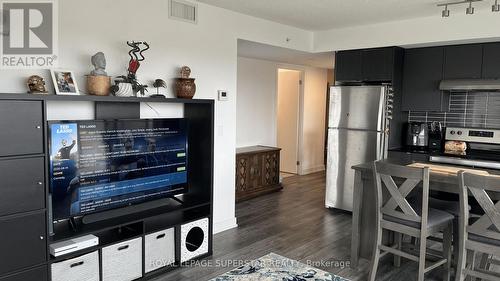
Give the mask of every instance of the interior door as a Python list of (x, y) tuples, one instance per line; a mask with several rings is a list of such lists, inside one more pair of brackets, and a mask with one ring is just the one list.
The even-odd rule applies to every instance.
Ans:
[(282, 172), (297, 174), (298, 170), (297, 162), (298, 160), (298, 146), (300, 93), (300, 71), (280, 69), (278, 73), (278, 95), (277, 118), (277, 141), (278, 145), (281, 149), (280, 168)]

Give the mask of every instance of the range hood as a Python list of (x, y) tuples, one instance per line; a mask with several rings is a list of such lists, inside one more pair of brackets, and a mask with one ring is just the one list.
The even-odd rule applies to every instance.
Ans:
[(500, 79), (458, 79), (456, 80), (443, 80), (440, 82), (439, 89), (446, 91), (500, 91)]

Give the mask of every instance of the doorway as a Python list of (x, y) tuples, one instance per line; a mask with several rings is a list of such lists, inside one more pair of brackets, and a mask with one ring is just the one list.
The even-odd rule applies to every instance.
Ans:
[(302, 79), (303, 73), (298, 70), (278, 68), (277, 91), (277, 145), (281, 148), (280, 163), (280, 171), (283, 177), (291, 175), (295, 175), (300, 173), (300, 133)]

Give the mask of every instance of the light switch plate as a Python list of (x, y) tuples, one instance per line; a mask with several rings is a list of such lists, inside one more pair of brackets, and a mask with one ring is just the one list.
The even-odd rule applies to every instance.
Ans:
[(219, 90), (218, 93), (218, 100), (221, 101), (227, 101), (228, 99), (228, 92), (225, 90)]

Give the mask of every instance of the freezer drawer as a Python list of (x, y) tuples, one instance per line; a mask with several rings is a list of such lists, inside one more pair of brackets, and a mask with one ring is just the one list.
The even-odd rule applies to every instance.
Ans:
[(381, 159), (383, 142), (383, 133), (368, 131), (344, 130), (329, 129), (327, 169), (326, 190), (326, 207), (352, 211), (353, 197), (354, 171), (351, 167), (355, 165)]
[(385, 87), (381, 86), (339, 86), (331, 88), (330, 93), (329, 118), (329, 122), (328, 126), (331, 128), (344, 128), (364, 130), (383, 131), (385, 116)]

